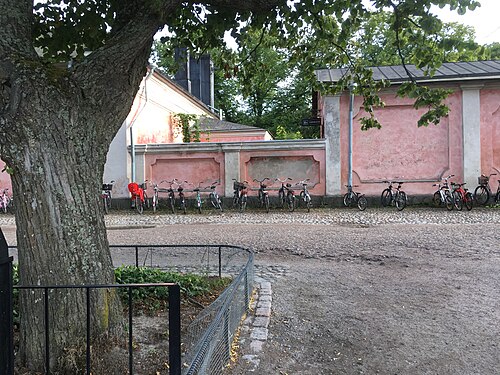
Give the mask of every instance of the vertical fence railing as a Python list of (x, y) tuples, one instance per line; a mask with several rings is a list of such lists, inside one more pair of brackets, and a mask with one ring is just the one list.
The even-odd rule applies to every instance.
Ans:
[(13, 258), (9, 257), (8, 246), (2, 231), (0, 230), (0, 375), (12, 375), (14, 372), (14, 355), (13, 332), (13, 298), (12, 294), (13, 282)]
[(169, 336), (169, 375), (181, 375), (181, 353), (180, 294), (180, 285), (172, 283), (151, 283), (149, 284), (120, 284), (98, 285), (89, 285), (79, 286), (75, 285), (57, 286), (15, 286), (14, 288), (21, 290), (42, 290), (44, 294), (44, 298), (45, 304), (44, 308), (45, 368), (46, 375), (50, 373), (50, 341), (49, 308), (50, 303), (49, 296), (49, 290), (74, 289), (72, 290), (83, 289), (86, 291), (86, 307), (87, 311), (86, 328), (86, 374), (91, 374), (91, 359), (90, 355), (91, 337), (91, 325), (90, 290), (105, 289), (116, 289), (123, 288), (128, 290), (128, 322), (129, 326), (128, 335), (128, 369), (130, 375), (134, 374), (133, 365), (133, 307), (132, 292), (134, 288), (166, 287), (169, 291), (169, 324), (168, 328)]
[[(50, 373), (49, 306), (50, 302), (49, 291), (56, 289), (86, 289), (86, 350), (86, 374), (91, 374), (91, 358), (89, 349), (92, 345), (90, 332), (91, 317), (90, 290), (104, 288), (127, 288), (130, 302), (133, 288), (165, 286), (169, 288), (169, 375), (181, 375), (181, 355), (192, 360), (183, 373), (194, 374), (218, 374), (229, 357), (230, 347), (236, 327), (248, 307), (253, 281), (253, 251), (235, 246), (221, 245), (114, 245), (109, 248), (130, 248), (134, 253), (135, 266), (140, 268), (140, 251), (147, 249), (146, 259), (150, 255), (152, 264), (153, 248), (161, 253), (167, 249), (205, 249), (206, 270), (211, 269), (209, 248), (215, 252), (216, 265), (210, 270), (222, 278), (223, 270), (234, 275), (235, 269), (228, 268), (229, 264), (236, 266), (238, 270), (232, 283), (208, 309), (213, 316), (213, 320), (195, 340), (191, 353), (182, 353), (181, 344), (180, 287), (176, 284), (167, 283), (157, 284), (125, 284), (70, 286), (12, 286), (12, 265), (13, 259), (8, 257), (8, 248), (3, 255), (0, 251), (0, 289), (5, 278), (10, 283), (5, 292), (6, 298), (0, 298), (0, 313), (3, 308), (10, 310), (5, 316), (6, 320), (0, 320), (0, 375), (14, 375), (14, 355), (12, 309), (12, 289), (39, 289), (44, 293), (45, 309), (45, 323), (46, 373)], [(128, 319), (130, 329), (128, 338), (130, 350), (132, 346), (132, 327), (131, 314)], [(133, 375), (133, 351), (129, 352), (129, 373)], [(129, 306), (129, 315), (133, 310), (133, 306)], [(3, 237), (0, 229), (0, 246)], [(243, 261), (239, 254), (245, 254)], [(224, 331), (223, 337), (218, 335)]]

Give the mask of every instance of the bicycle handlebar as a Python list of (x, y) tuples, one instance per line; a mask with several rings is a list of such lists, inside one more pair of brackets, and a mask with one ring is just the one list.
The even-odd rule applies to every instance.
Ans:
[(255, 179), (254, 177), (253, 181), (255, 182), (259, 182), (261, 185), (264, 181), (269, 180), (270, 182), (270, 178), (266, 178), (268, 177), (265, 178), (261, 180)]
[(293, 179), (289, 177), (284, 180), (282, 180), (278, 178), (275, 179), (275, 181), (277, 181), (281, 183), (285, 183), (286, 181), (290, 181)]

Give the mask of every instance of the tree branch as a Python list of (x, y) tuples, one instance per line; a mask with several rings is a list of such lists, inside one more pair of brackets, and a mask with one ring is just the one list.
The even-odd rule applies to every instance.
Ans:
[[(263, 12), (281, 6), (286, 6), (286, 0), (207, 0), (205, 1), (201, 1), (204, 5), (211, 6), (221, 8), (233, 9), (244, 12), (249, 11), (262, 13)], [(191, 1), (191, 5), (192, 4), (201, 2), (199, 1)]]

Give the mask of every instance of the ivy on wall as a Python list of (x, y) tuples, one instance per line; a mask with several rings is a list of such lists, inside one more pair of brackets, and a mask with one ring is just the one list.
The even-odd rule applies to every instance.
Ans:
[(181, 128), (184, 143), (196, 142), (200, 142), (200, 132), (201, 134), (198, 116), (191, 114), (179, 113), (174, 115), (174, 117), (177, 122), (177, 126)]

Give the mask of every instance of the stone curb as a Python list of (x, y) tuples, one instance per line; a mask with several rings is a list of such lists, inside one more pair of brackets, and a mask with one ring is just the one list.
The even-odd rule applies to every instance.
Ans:
[(248, 363), (252, 368), (249, 370), (252, 372), (256, 371), (260, 363), (259, 354), (263, 349), (263, 347), (268, 338), (268, 328), (271, 316), (272, 292), (271, 283), (259, 277), (255, 277), (256, 291), (256, 295), (254, 300), (250, 307), (252, 313), (250, 313), (244, 323), (245, 326), (244, 331), (249, 332), (249, 337), (250, 343), (242, 355), (242, 359)]

